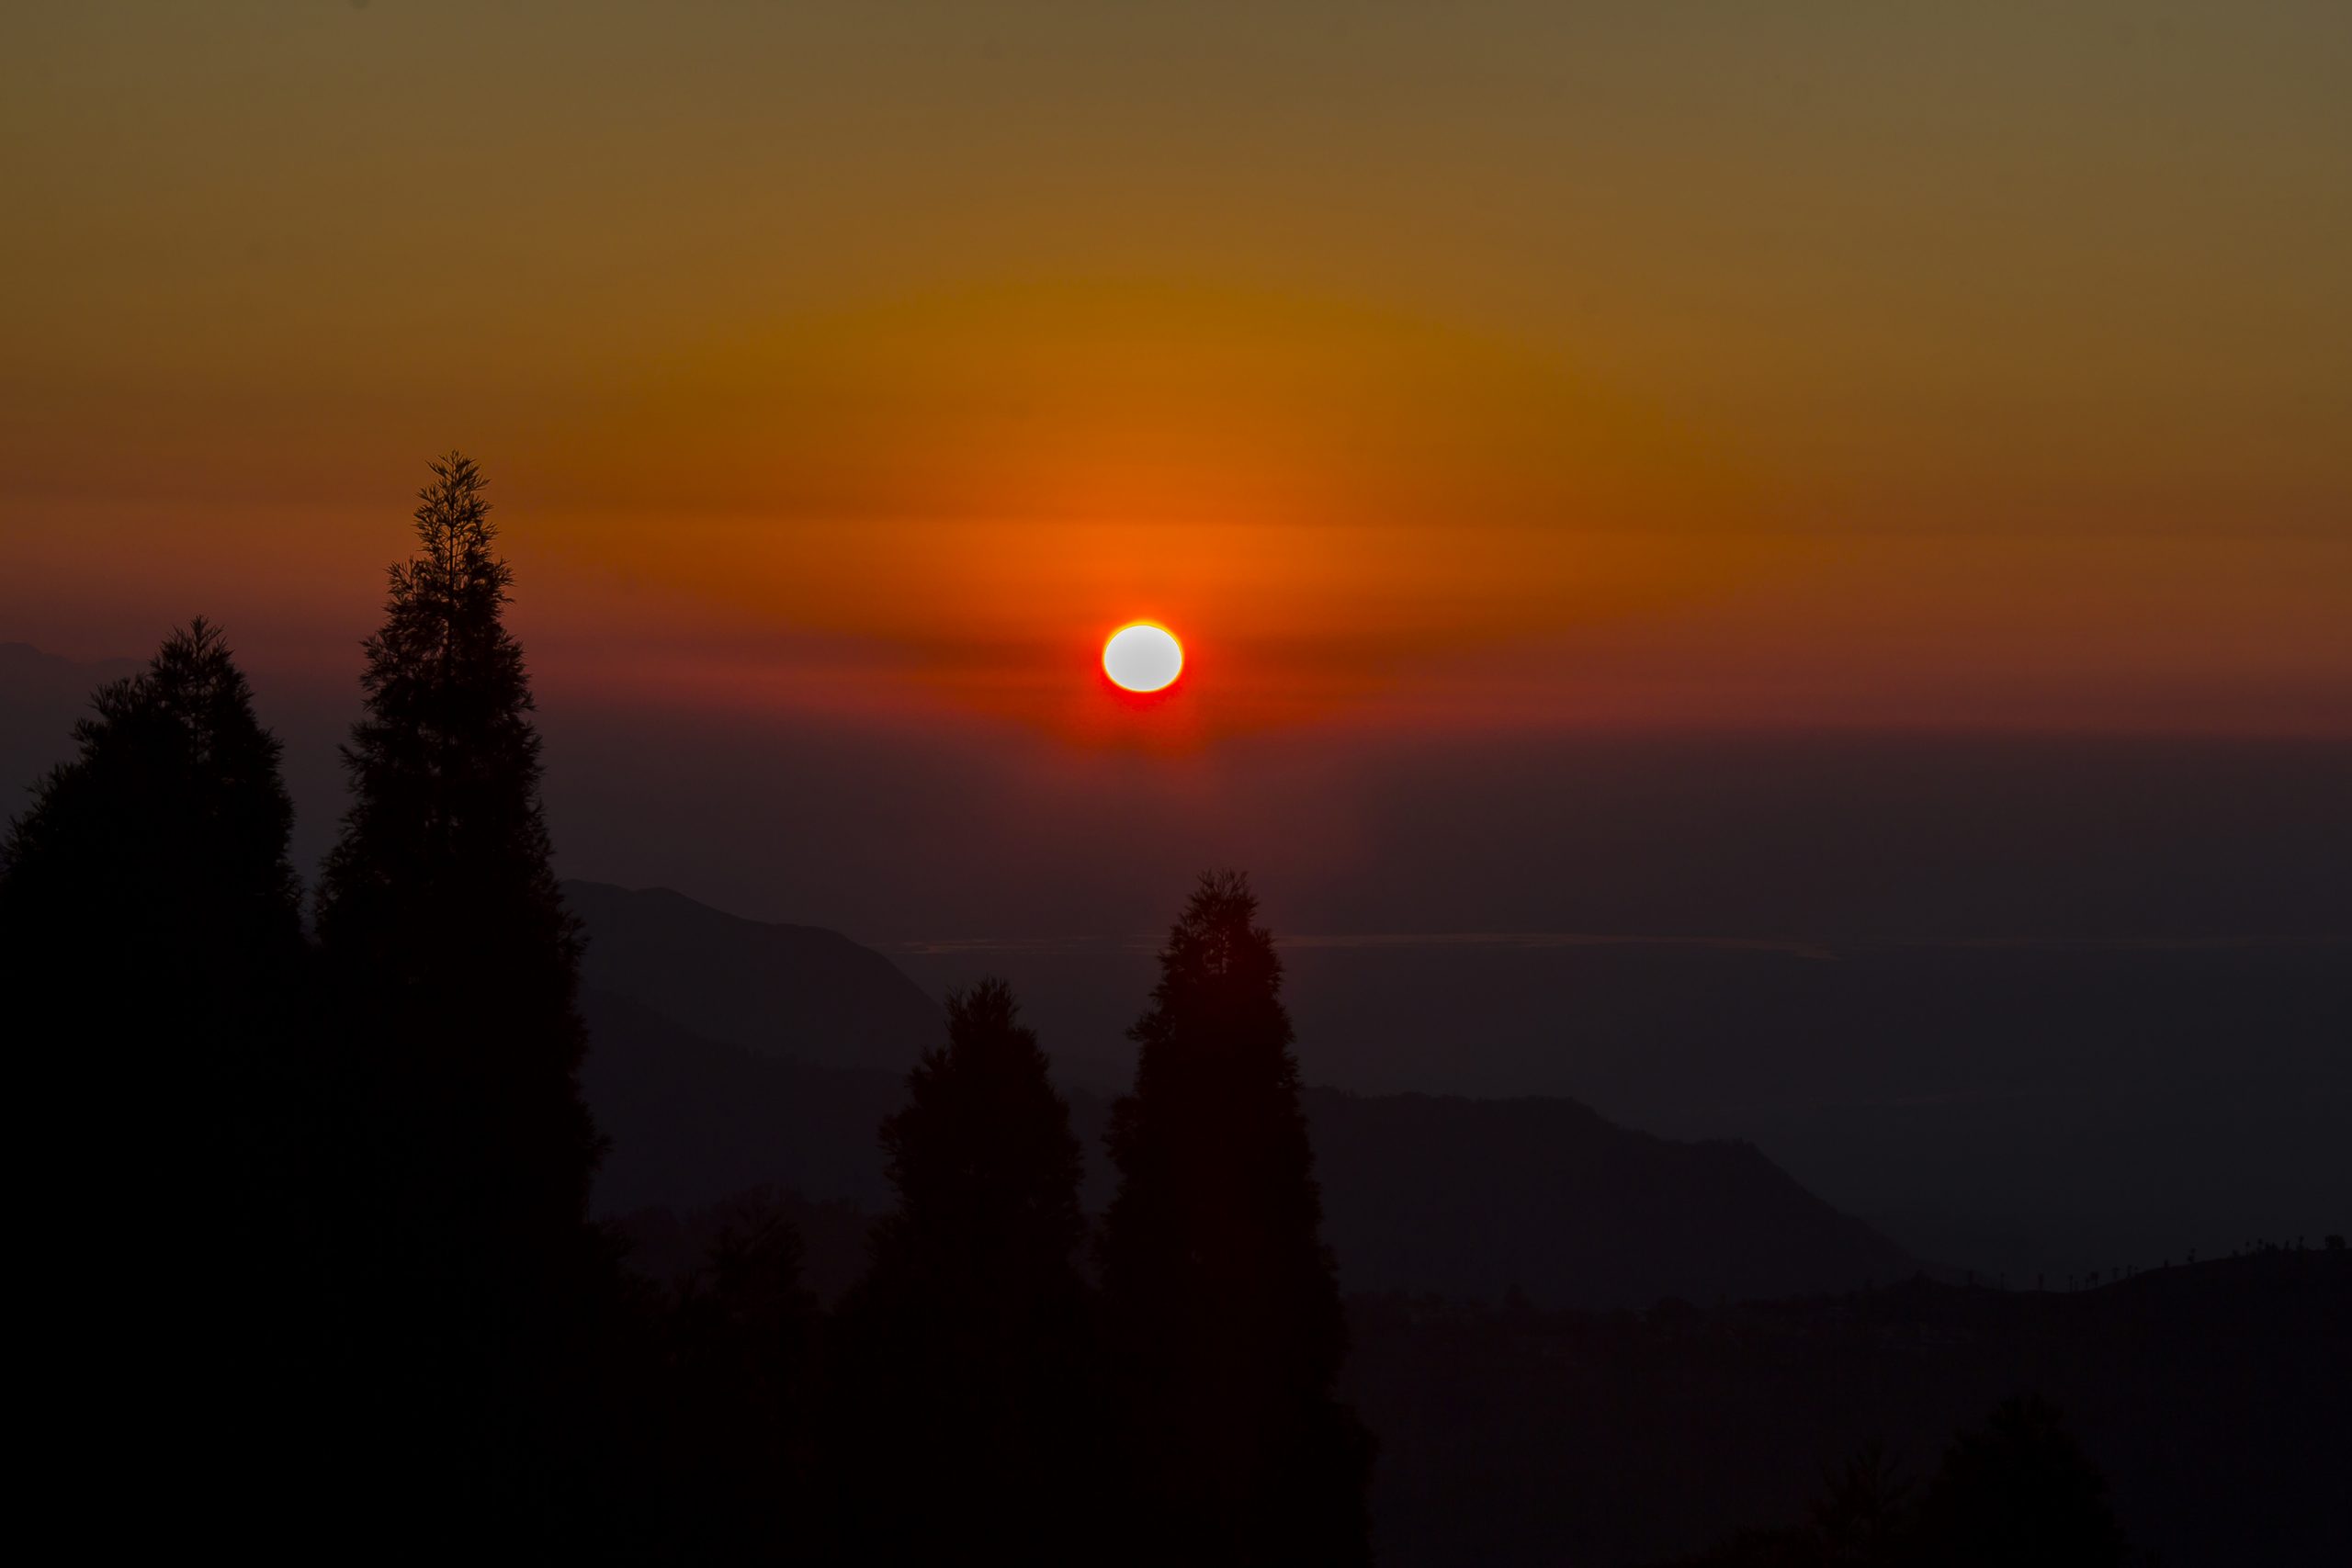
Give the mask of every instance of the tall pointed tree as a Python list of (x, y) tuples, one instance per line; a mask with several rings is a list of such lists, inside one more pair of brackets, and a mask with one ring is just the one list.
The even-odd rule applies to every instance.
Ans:
[(427, 1482), (471, 1489), (470, 1504), (542, 1515), (567, 1506), (545, 1450), (570, 1374), (560, 1358), (580, 1335), (598, 1258), (584, 1204), (601, 1146), (577, 1083), (586, 1037), (576, 1005), (579, 934), (560, 897), (540, 798), (540, 745), (522, 651), (502, 619), (512, 586), (477, 465), (454, 453), (435, 464), (415, 512), (416, 555), (391, 569), (384, 624), (366, 643), (365, 712), (344, 751), (353, 798), (319, 889), (318, 934), (355, 1035), (352, 1111), (380, 1202), (356, 1286), (406, 1349), (404, 1404), (447, 1399), (449, 1427), (409, 1445), (435, 1459)]
[(540, 747), (522, 650), (503, 622), (513, 570), (497, 554), (483, 478), (472, 460), (457, 454), (434, 463), (414, 515), (419, 554), (392, 568), (385, 623), (366, 643), (365, 712), (343, 752), (354, 795), (339, 840), (324, 865), (317, 922), (324, 950), (387, 1025), (387, 1066), (436, 1121), (434, 1160), (474, 1228), (499, 1232), (501, 1245), (570, 1246), (579, 1226), (600, 1145), (577, 1086), (585, 1032), (575, 1005), (580, 937), (560, 895), (539, 796)]
[(200, 617), (170, 636), (143, 671), (101, 688), (74, 732), (78, 753), (38, 784), (31, 808), (12, 823), (0, 861), (0, 929), (32, 1000), (52, 999), (118, 1035), (129, 1025), (170, 1018), (175, 1038), (134, 1034), (110, 1042), (157, 1056), (157, 1069), (199, 1065), (190, 1032), (206, 1046), (234, 1045), (261, 978), (276, 978), (299, 948), (298, 885), (287, 853), (293, 808), (279, 777), (280, 743), (254, 717), (249, 687), (220, 630)]
[[(81, 1087), (41, 1102), (81, 1125), (71, 1137), (74, 1163), (97, 1179), (119, 1179), (143, 1200), (159, 1186), (229, 1207), (205, 1224), (232, 1224), (254, 1192), (230, 1200), (220, 1186), (235, 1173), (255, 1180), (256, 1141), (281, 1131), (286, 1019), (301, 957), (297, 882), (287, 852), (293, 810), (277, 770), (281, 745), (254, 717), (249, 687), (220, 630), (200, 618), (170, 635), (144, 671), (102, 688), (74, 734), (79, 753), (47, 776), (0, 852), (0, 949), (11, 969), (9, 1005), (42, 1054), (30, 1066), (70, 1074)], [(228, 1234), (216, 1228), (203, 1246), (224, 1245)]]
[(74, 734), (77, 753), (42, 781), (0, 849), (0, 943), (17, 1096), (40, 1114), (25, 1125), (35, 1190), (65, 1196), (31, 1204), (22, 1249), (66, 1290), (32, 1293), (33, 1310), (62, 1309), (28, 1339), (72, 1386), (31, 1420), (53, 1452), (123, 1452), (123, 1411), (140, 1410), (139, 1433), (175, 1458), (151, 1479), (160, 1515), (188, 1524), (224, 1506), (220, 1465), (276, 1468), (281, 1454), (255, 1448), (285, 1432), (279, 1314), (286, 1309), (308, 1185), (300, 1156), (309, 1108), (290, 1027), (304, 958), (288, 842), (293, 810), (279, 776), (279, 743), (254, 717), (249, 687), (220, 630), (199, 618), (169, 637), (144, 671), (102, 688)]
[(1195, 1563), (1348, 1563), (1367, 1561), (1370, 1437), (1335, 1394), (1346, 1338), (1333, 1258), (1320, 1238), (1320, 1201), (1299, 1090), (1291, 1022), (1280, 997), (1282, 964), (1245, 876), (1204, 875), (1169, 936), (1150, 1008), (1129, 1032), (1140, 1047), (1135, 1089), (1114, 1106), (1108, 1141), (1121, 1180), (1099, 1244), (1106, 1319), (1125, 1407), (1128, 1450), (1138, 1482), (1138, 1527), (1128, 1556)]
[(909, 1102), (882, 1124), (881, 1136), (899, 1207), (874, 1227), (871, 1267), (839, 1314), (840, 1462), (846, 1488), (887, 1490), (888, 1506), (858, 1507), (842, 1551), (882, 1562), (970, 1554), (1036, 1563), (1098, 1560), (1100, 1544), (1080, 1530), (1093, 1443), (1085, 1286), (1076, 1260), (1084, 1228), (1078, 1195), (1081, 1154), (1034, 1032), (1020, 1022), (1018, 1004), (1003, 981), (990, 978), (948, 998), (947, 1045), (927, 1052), (909, 1077)]

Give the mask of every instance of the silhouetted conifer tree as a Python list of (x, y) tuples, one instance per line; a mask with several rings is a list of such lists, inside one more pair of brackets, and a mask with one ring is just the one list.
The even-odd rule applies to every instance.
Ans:
[(559, 895), (539, 797), (540, 748), (522, 651), (502, 621), (513, 574), (497, 554), (480, 469), (457, 454), (435, 463), (414, 514), (418, 554), (391, 569), (385, 622), (366, 643), (365, 712), (343, 752), (354, 796), (319, 889), (318, 934), (355, 1037), (352, 1113), (379, 1195), (372, 1233), (356, 1239), (359, 1295), (379, 1308), (381, 1339), (360, 1355), (400, 1381), (386, 1431), (399, 1432), (403, 1412), (433, 1411), (431, 1433), (392, 1437), (389, 1465), (424, 1464), (413, 1484), (436, 1500), (536, 1532), (576, 1523), (578, 1468), (556, 1451), (586, 1427), (572, 1405), (588, 1385), (577, 1359), (611, 1268), (582, 1215), (600, 1144), (577, 1085), (585, 1032), (575, 1005), (580, 936)]
[(874, 1227), (871, 1268), (839, 1313), (835, 1406), (848, 1517), (842, 1538), (844, 1554), (889, 1562), (933, 1556), (1031, 1562), (1099, 1561), (1102, 1544), (1084, 1530), (1100, 1434), (1091, 1401), (1086, 1290), (1075, 1258), (1085, 1228), (1077, 1200), (1081, 1155), (1044, 1055), (1006, 985), (992, 978), (948, 999), (948, 1044), (928, 1052), (909, 1076), (909, 1102), (880, 1131), (899, 1208)]
[(1122, 1179), (1099, 1246), (1106, 1322), (1125, 1409), (1128, 1456), (1138, 1479), (1137, 1513), (1119, 1555), (1196, 1563), (1336, 1563), (1369, 1558), (1365, 1495), (1372, 1439), (1334, 1393), (1346, 1346), (1334, 1261), (1320, 1239), (1320, 1202), (1298, 1087), (1291, 1023), (1280, 998), (1281, 964), (1244, 876), (1205, 875), (1169, 937), (1150, 1009), (1129, 1032), (1140, 1048), (1135, 1091), (1116, 1103), (1107, 1141)]
[[(17, 1095), (40, 1190), (72, 1197), (57, 1235), (18, 1240), (51, 1285), (19, 1299), (65, 1309), (44, 1331), (25, 1336), (45, 1366), (72, 1369), (71, 1394), (37, 1424), (44, 1449), (88, 1461), (135, 1442), (159, 1455), (141, 1489), (153, 1507), (189, 1527), (235, 1500), (216, 1491), (222, 1464), (276, 1464), (289, 1422), (281, 1404), (290, 1346), (284, 1328), (300, 1241), (309, 1232), (303, 1137), (311, 1123), (307, 1087), (288, 1027), (304, 957), (288, 842), (292, 809), (278, 773), (279, 744), (255, 719), (249, 688), (220, 631), (199, 618), (169, 637), (143, 671), (102, 688), (74, 734), (78, 753), (42, 781), (0, 853), (0, 955), (5, 955)], [(54, 1212), (46, 1198), (26, 1210), (37, 1225)]]
[(0, 869), (0, 914), (22, 977), (37, 994), (63, 989), (31, 964), (37, 957), (84, 971), (100, 952), (126, 984), (66, 998), (78, 1012), (172, 1014), (196, 1029), (243, 1029), (258, 968), (275, 976), (299, 947), (298, 886), (287, 852), (293, 811), (278, 773), (281, 745), (254, 717), (249, 687), (219, 630), (200, 617), (169, 637), (143, 671), (100, 688), (74, 734), (79, 752), (37, 785), (32, 807), (12, 823)]

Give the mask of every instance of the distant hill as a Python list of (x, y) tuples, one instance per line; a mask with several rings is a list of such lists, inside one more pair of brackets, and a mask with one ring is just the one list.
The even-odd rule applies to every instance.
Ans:
[(596, 882), (567, 881), (563, 896), (590, 934), (582, 971), (587, 986), (640, 1001), (704, 1037), (763, 1055), (841, 1066), (874, 1066), (902, 1073), (938, 1033), (941, 1014), (935, 1001), (883, 955), (836, 932), (815, 927), (760, 922), (728, 914), (665, 888), (631, 890)]
[(118, 657), (96, 660), (75, 660), (45, 651), (27, 642), (0, 642), (0, 692), (16, 700), (48, 700), (84, 709), (96, 686), (135, 672), (143, 667), (141, 660)]
[(1907, 1276), (1921, 1268), (1902, 1247), (1814, 1195), (1750, 1145), (1730, 1141), (1679, 1142), (1625, 1129), (1575, 1100), (1545, 1097), (1494, 1100), (1415, 1095), (1365, 1096), (1314, 1088), (1305, 1096), (1326, 1197), (1327, 1229), (1349, 1289), (1428, 1292), (1498, 1302), (1516, 1286), (1532, 1300), (1559, 1306), (1644, 1305), (1671, 1296), (1701, 1303), (1787, 1295)]
[[(1499, 1299), (1514, 1286), (1546, 1305), (1640, 1306), (1671, 1295), (1702, 1302), (1834, 1289), (1908, 1273), (1918, 1267), (1892, 1243), (1814, 1197), (1749, 1146), (1729, 1143), (1680, 1144), (1622, 1129), (1571, 1100), (1480, 1101), (1410, 1096), (1368, 1097), (1314, 1088), (1306, 1092), (1331, 1239), (1347, 1288)], [(598, 1212), (611, 1216), (656, 1208), (687, 1215), (762, 1186), (878, 1213), (889, 1202), (876, 1128), (903, 1098), (902, 1075), (874, 1068), (834, 1067), (770, 1056), (698, 1035), (638, 999), (593, 989), (582, 998), (593, 1042), (582, 1080), (593, 1110), (614, 1143), (595, 1193)], [(1101, 1209), (1112, 1177), (1101, 1142), (1109, 1105), (1102, 1096), (1080, 1089), (1070, 1094), (1073, 1122), (1086, 1151), (1088, 1205)]]

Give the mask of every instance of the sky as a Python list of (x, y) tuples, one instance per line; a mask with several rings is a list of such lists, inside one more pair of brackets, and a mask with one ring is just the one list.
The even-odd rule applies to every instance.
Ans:
[[(460, 446), (491, 475), (542, 701), (739, 722), (976, 735), (1063, 754), (1209, 752), (1253, 737), (1844, 729), (2344, 738), (2352, 723), (2352, 12), (2339, 5), (1786, 6), (425, 5), (74, 5), (12, 14), (0, 60), (0, 636), (81, 660), (137, 654), (195, 612), (223, 620), (257, 677), (347, 682), (429, 455)], [(1140, 717), (1104, 701), (1092, 660), (1109, 629), (1140, 616), (1175, 627), (1191, 660), (1180, 699)]]

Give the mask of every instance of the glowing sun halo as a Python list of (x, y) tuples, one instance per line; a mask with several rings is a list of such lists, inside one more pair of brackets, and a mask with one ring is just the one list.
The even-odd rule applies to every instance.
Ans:
[(1176, 637), (1164, 627), (1146, 621), (1121, 626), (1105, 643), (1102, 657), (1103, 671), (1115, 684), (1131, 692), (1148, 693), (1159, 691), (1175, 682), (1183, 666), (1183, 653)]

